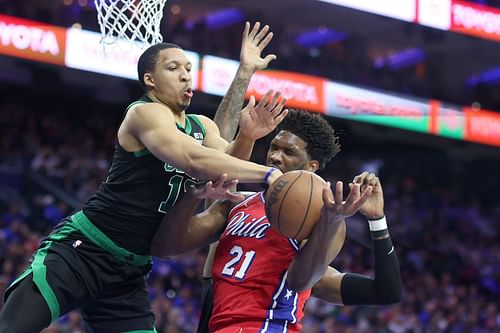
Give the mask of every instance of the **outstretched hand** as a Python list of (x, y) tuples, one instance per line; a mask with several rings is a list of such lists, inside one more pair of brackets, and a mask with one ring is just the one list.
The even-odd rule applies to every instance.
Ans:
[(225, 199), (235, 202), (243, 201), (244, 196), (240, 194), (233, 192), (232, 191), (238, 183), (237, 179), (226, 182), (227, 178), (227, 174), (222, 174), (215, 182), (209, 181), (201, 185), (195, 186), (193, 192), (196, 197), (200, 199), (210, 199), (214, 200)]
[(260, 22), (256, 22), (252, 29), (250, 31), (250, 23), (246, 21), (244, 29), (240, 54), (240, 65), (252, 71), (265, 69), (271, 61), (278, 57), (274, 54), (270, 54), (262, 58), (261, 54), (263, 50), (273, 38), (273, 33), (268, 31), (270, 26), (266, 25), (260, 30)]
[(321, 219), (325, 219), (329, 223), (339, 222), (355, 214), (366, 202), (372, 193), (372, 186), (366, 186), (361, 193), (361, 184), (354, 184), (350, 189), (350, 191), (345, 201), (343, 199), (343, 182), (337, 181), (335, 189), (335, 193), (333, 193), (329, 182), (326, 183), (323, 189), (323, 207), (321, 211)]
[(282, 110), (287, 100), (283, 97), (280, 101), (281, 93), (279, 92), (274, 92), (273, 90), (269, 90), (262, 98), (256, 106), (254, 96), (251, 96), (248, 105), (241, 111), (240, 118), (240, 130), (243, 135), (252, 140), (256, 140), (265, 136), (274, 130), (278, 125), (285, 118), (288, 113), (288, 109)]

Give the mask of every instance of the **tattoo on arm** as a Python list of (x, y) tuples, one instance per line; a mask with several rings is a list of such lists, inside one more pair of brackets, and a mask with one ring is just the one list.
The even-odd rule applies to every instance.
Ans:
[(238, 113), (242, 110), (245, 93), (248, 87), (250, 81), (250, 77), (246, 78), (241, 78), (238, 73), (231, 85), (228, 91), (223, 98), (215, 114), (214, 121), (217, 125), (223, 138), (228, 141), (232, 141), (238, 127), (239, 120)]

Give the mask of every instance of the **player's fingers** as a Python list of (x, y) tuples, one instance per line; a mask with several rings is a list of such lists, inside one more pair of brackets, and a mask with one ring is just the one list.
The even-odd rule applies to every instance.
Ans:
[(355, 176), (353, 180), (353, 183), (358, 183), (362, 184), (364, 180), (368, 175), (368, 173), (369, 172), (365, 171), (359, 175)]
[(269, 33), (265, 36), (266, 37), (259, 42), (257, 46), (258, 46), (260, 50), (262, 50), (269, 44), (272, 39), (274, 35), (271, 31), (270, 33)]
[(277, 57), (275, 54), (269, 54), (271, 55), (267, 55), (264, 59), (265, 66), (266, 68), (268, 64), (272, 61), (278, 58)]
[(249, 38), (255, 38), (256, 35), (260, 27), (260, 22), (256, 22), (251, 30), (249, 34)]
[(242, 111), (242, 112), (247, 111), (247, 112), (255, 108), (256, 101), (254, 96), (252, 94), (249, 99), (248, 103)]
[(242, 36), (243, 43), (245, 43), (247, 41), (250, 28), (250, 24), (247, 20), (245, 23), (243, 34), (243, 38)]
[[(281, 98), (281, 99), (277, 105), (276, 105), (272, 111), (271, 111), (274, 117), (278, 116), (281, 112), (283, 108), (287, 101), (287, 99), (285, 98)], [(279, 93), (280, 96), (278, 97), (281, 97), (281, 93)]]
[(238, 179), (234, 179), (228, 182), (225, 182), (223, 185), (224, 188), (229, 188), (229, 189), (233, 188), (238, 184), (239, 180)]
[(351, 216), (355, 214), (365, 203), (368, 200), (371, 193), (372, 189), (370, 186), (368, 189), (363, 192), (360, 196), (358, 191), (358, 197), (356, 200), (349, 203), (346, 202), (347, 207), (346, 208), (346, 216)]
[(370, 184), (371, 184), (372, 180), (377, 176), (373, 173), (369, 173), (365, 179), (364, 180), (363, 184), (367, 185)]
[(335, 202), (340, 203), (344, 202), (343, 201), (343, 183), (342, 181), (338, 181), (336, 182), (335, 193)]
[(225, 198), (231, 201), (236, 202), (242, 201), (244, 198), (244, 196), (240, 194), (233, 192), (232, 192), (228, 190), (225, 195)]
[(257, 44), (261, 41), (262, 38), (266, 35), (269, 30), (269, 25), (265, 25), (257, 34), (255, 37), (255, 40)]
[(269, 102), (269, 101), (273, 95), (275, 90), (271, 89), (266, 92), (266, 93), (260, 100), (258, 104), (261, 107), (265, 108)]
[(374, 187), (379, 185), (380, 183), (379, 178), (376, 176), (372, 178), (368, 184)]
[(357, 206), (356, 210), (358, 210), (361, 206), (365, 205), (364, 204), (369, 198), (373, 190), (373, 188), (372, 186), (368, 186), (361, 194), (361, 195), (357, 201), (356, 202), (356, 206)]
[(213, 183), (212, 181), (207, 181), (209, 182), (206, 182), (203, 190), (201, 191), (205, 193), (211, 192), (209, 191), (212, 189)]
[(347, 207), (348, 206), (353, 205), (359, 198), (361, 195), (361, 185), (359, 184), (353, 184), (345, 203)]
[(270, 111), (272, 112), (275, 107), (278, 103), (278, 101), (281, 95), (281, 93), (280, 91), (276, 91), (271, 97), (270, 101), (267, 106)]
[(333, 194), (331, 188), (331, 183), (327, 181), (323, 188), (322, 193), (323, 202), (325, 207), (330, 208), (332, 208), (335, 202), (333, 196)]
[(227, 179), (228, 175), (224, 173), (224, 174), (221, 175), (215, 182), (213, 186), (216, 187), (221, 186), (222, 184), (222, 187)]
[(277, 125), (281, 123), (285, 118), (288, 115), (289, 111), (288, 109), (284, 109), (279, 115), (274, 118), (275, 122), (275, 125)]

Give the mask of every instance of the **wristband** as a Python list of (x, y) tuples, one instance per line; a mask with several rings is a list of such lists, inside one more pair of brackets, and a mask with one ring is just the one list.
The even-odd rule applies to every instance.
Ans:
[(379, 231), (388, 229), (386, 220), (385, 216), (377, 220), (368, 220), (369, 226), (370, 231)]
[(266, 183), (268, 183), (268, 179), (275, 170), (276, 172), (276, 168), (270, 168), (267, 172), (264, 177), (264, 183), (268, 184)]

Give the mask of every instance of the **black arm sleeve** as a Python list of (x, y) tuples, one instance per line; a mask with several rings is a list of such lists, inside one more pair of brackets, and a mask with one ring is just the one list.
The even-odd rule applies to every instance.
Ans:
[(375, 277), (370, 277), (363, 275), (348, 273), (344, 276), (341, 282), (341, 291), (342, 301), (344, 305), (383, 305), (396, 303), (400, 301), (401, 295), (402, 284), (398, 260), (390, 237), (374, 240), (375, 268)]
[(204, 277), (202, 281), (202, 298), (201, 302), (202, 306), (201, 311), (200, 318), (197, 330), (197, 333), (210, 333), (209, 326), (209, 321), (212, 313), (213, 305), (213, 283), (212, 278), (206, 278)]

